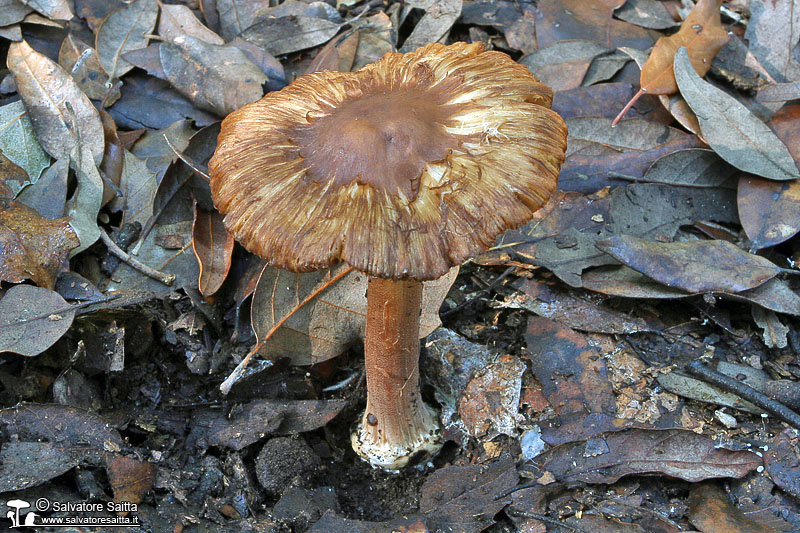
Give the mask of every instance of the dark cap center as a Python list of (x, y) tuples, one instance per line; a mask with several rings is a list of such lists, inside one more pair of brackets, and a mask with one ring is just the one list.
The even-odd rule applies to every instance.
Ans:
[(308, 177), (316, 182), (326, 182), (332, 179), (334, 186), (346, 186), (354, 181), (394, 195), (401, 191), (410, 202), (418, 195), (420, 177), (426, 163), (443, 160), (458, 143), (457, 137), (447, 132), (443, 126), (453, 111), (438, 101), (438, 95), (426, 93), (418, 89), (403, 89), (363, 95), (344, 102), (329, 114), (318, 118), (311, 118), (309, 124), (299, 128), (293, 136), (300, 147), (300, 155), (305, 159)]

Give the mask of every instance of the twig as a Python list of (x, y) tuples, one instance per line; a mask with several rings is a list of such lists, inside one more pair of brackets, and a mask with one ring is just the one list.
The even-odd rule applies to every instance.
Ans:
[(167, 274), (156, 270), (142, 263), (134, 258), (117, 246), (104, 230), (101, 227), (100, 232), (101, 239), (107, 247), (110, 252), (128, 265), (142, 273), (168, 286), (172, 284), (177, 277), (173, 274)]
[(581, 533), (586, 533), (585, 529), (578, 528), (569, 524), (546, 516), (542, 514), (523, 511), (512, 510), (505, 513), (515, 516), (534, 519), (554, 526)]
[(277, 322), (257, 343), (223, 382), (220, 386), (220, 390), (223, 395), (227, 395), (235, 382), (240, 378), (252, 358), (263, 346), (270, 337), (290, 318), (298, 311), (338, 281), (353, 271), (354, 267), (346, 267), (314, 291)]
[(726, 391), (731, 392), (757, 406), (797, 429), (800, 429), (800, 415), (783, 404), (757, 391), (744, 383), (720, 373), (704, 365), (699, 361), (694, 361), (686, 367), (687, 372), (708, 382)]
[(175, 147), (165, 133), (163, 136), (166, 142), (170, 149), (175, 153), (178, 158), (193, 170), (193, 172), (202, 178), (207, 182), (210, 182), (210, 177), (207, 172), (203, 171), (199, 164), (187, 156), (186, 156)]
[(497, 286), (511, 274), (516, 268), (512, 266), (507, 268), (504, 272), (487, 286), (479, 291), (470, 298), (458, 305), (441, 313), (440, 312), (440, 317), (445, 317), (450, 315), (475, 302), (479, 297), (488, 292)]

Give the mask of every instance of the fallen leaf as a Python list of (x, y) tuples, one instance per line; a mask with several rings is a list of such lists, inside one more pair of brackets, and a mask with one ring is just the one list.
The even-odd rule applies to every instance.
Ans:
[(689, 61), (698, 76), (704, 76), (710, 68), (712, 60), (729, 39), (727, 32), (721, 27), (720, 8), (723, 0), (700, 0), (694, 7), (681, 25), (680, 29), (674, 35), (659, 38), (641, 72), (640, 83), (642, 91), (651, 94), (669, 94), (677, 92), (678, 88), (673, 71), (673, 64), (676, 53), (682, 47), (686, 48)]
[(488, 464), (478, 465), (452, 465), (437, 470), (426, 478), (420, 490), (419, 510), (424, 516), (427, 527), (432, 531), (456, 531), (464, 533), (479, 533), (494, 523), (494, 516), (506, 506), (507, 502), (499, 497), (517, 485), (518, 476), (514, 462), (509, 456), (503, 456), (498, 460)]
[(517, 416), (519, 408), (522, 375), (526, 369), (525, 364), (518, 358), (508, 355), (503, 355), (487, 366), (478, 371), (467, 384), (459, 403), (458, 411), (469, 435), (490, 440), (501, 434), (516, 436), (518, 423)]
[(800, 231), (800, 181), (778, 182), (751, 176), (743, 176), (739, 181), (737, 204), (742, 226), (751, 242), (750, 246), (751, 252), (776, 245), (789, 239)]
[(306, 74), (319, 71), (328, 70), (343, 72), (350, 72), (354, 64), (360, 38), (360, 32), (356, 30), (351, 32), (330, 41), (319, 51), (312, 62), (306, 70)]
[(58, 61), (65, 71), (69, 72), (79, 87), (89, 98), (101, 101), (105, 99), (106, 105), (111, 105), (120, 98), (120, 90), (113, 79), (107, 87), (106, 82), (107, 77), (99, 60), (96, 50), (78, 39), (74, 33), (70, 33), (63, 39), (59, 54)]
[(238, 451), (270, 434), (286, 435), (310, 431), (322, 427), (335, 417), (347, 404), (347, 400), (301, 400), (293, 401), (271, 400), (258, 400), (237, 407), (230, 415), (211, 409), (195, 411), (192, 416), (193, 422), (187, 441), (191, 445), (203, 448), (210, 446), (223, 447)]
[(306, 16), (288, 16), (290, 17), (269, 18), (257, 23), (242, 31), (239, 36), (244, 40), (261, 47), (273, 56), (277, 56), (313, 47), (326, 42), (337, 34), (341, 25), (324, 19)]
[[(587, 87), (580, 87), (555, 93), (552, 105), (552, 109), (562, 116), (565, 120), (580, 117), (603, 117), (607, 119), (613, 119), (617, 112), (616, 110), (623, 106), (634, 94), (633, 86), (629, 83), (618, 82), (597, 84)], [(635, 106), (629, 116), (633, 118), (643, 118)]]
[(775, 529), (760, 524), (746, 517), (731, 501), (727, 494), (715, 483), (705, 482), (692, 488), (689, 495), (687, 516), (690, 522), (701, 531), (705, 533), (738, 533), (742, 532), (755, 533), (778, 533)]
[(695, 293), (716, 291), (734, 293), (755, 288), (777, 275), (780, 269), (767, 259), (748, 253), (729, 242), (720, 240), (701, 240), (669, 243), (650, 241), (627, 235), (616, 235), (596, 243), (597, 247), (628, 266), (667, 286)]
[(538, 4), (536, 35), (539, 48), (543, 48), (553, 43), (578, 36), (584, 39), (596, 42), (608, 49), (623, 46), (645, 49), (650, 47), (654, 41), (656, 33), (641, 27), (613, 18), (614, 10), (624, 4), (626, 0), (541, 0)]
[(695, 185), (693, 186), (734, 188), (738, 180), (733, 179), (739, 174), (735, 168), (729, 165), (711, 150), (703, 149), (689, 149), (674, 152), (656, 159), (642, 177), (642, 181), (653, 183)]
[(581, 86), (588, 86), (612, 79), (630, 60), (628, 56), (615, 51), (594, 58), (588, 68), (582, 82)]
[(155, 475), (155, 467), (152, 463), (143, 462), (133, 457), (119, 456), (107, 456), (105, 465), (109, 483), (112, 489), (114, 497), (114, 502), (119, 503), (123, 502), (137, 504), (142, 502), (146, 493), (151, 489)]
[(763, 410), (748, 402), (733, 393), (722, 390), (705, 382), (679, 372), (673, 372), (657, 375), (656, 382), (666, 390), (683, 397), (703, 402), (727, 407), (759, 415)]
[(18, 202), (0, 199), (0, 280), (15, 283), (30, 279), (42, 288), (51, 289), (55, 286), (55, 280), (65, 263), (69, 251), (79, 245), (79, 241), (67, 218), (51, 219), (44, 218), (34, 210)]
[(222, 37), (227, 41), (231, 40), (253, 24), (256, 19), (256, 14), (265, 8), (269, 8), (270, 0), (217, 0), (216, 5), (216, 10), (219, 16)]
[(9, 26), (22, 21), (25, 17), (27, 15), (33, 11), (33, 9), (16, 0), (0, 0), (0, 27)]
[(95, 164), (100, 164), (104, 151), (104, 139), (102, 123), (99, 114), (92, 103), (80, 89), (69, 74), (56, 63), (31, 48), (26, 42), (22, 41), (10, 44), (8, 55), (8, 66), (14, 75), (20, 95), (30, 118), (36, 137), (46, 152), (57, 159), (70, 156), (77, 145), (91, 154)]
[(609, 50), (591, 41), (579, 40), (567, 40), (555, 43), (545, 48), (540, 49), (520, 59), (520, 63), (525, 65), (537, 79), (550, 86), (555, 92), (573, 89), (581, 86), (587, 71), (594, 58), (609, 51)]
[(422, 518), (414, 516), (393, 519), (386, 522), (379, 522), (350, 519), (337, 516), (332, 510), (328, 510), (308, 531), (311, 533), (374, 533), (378, 531), (390, 531), (393, 533), (427, 533), (429, 532)]
[(123, 215), (121, 224), (138, 222), (144, 225), (153, 214), (153, 204), (158, 186), (157, 175), (148, 168), (146, 163), (128, 151), (124, 151), (123, 167), (119, 187), (123, 194), (112, 202), (111, 207), (116, 210), (121, 210)]
[(24, 169), (29, 179), (22, 183), (6, 182), (11, 188), (11, 192), (15, 196), (29, 183), (35, 183), (41, 175), (43, 170), (48, 167), (50, 160), (35, 137), (32, 124), (21, 100), (0, 107), (0, 152), (13, 163)]
[(158, 10), (157, 0), (134, 0), (111, 12), (103, 21), (97, 29), (95, 47), (101, 64), (110, 79), (120, 77), (135, 67), (122, 58), (122, 54), (134, 50), (145, 48), (149, 41), (149, 35), (154, 31)]
[(161, 9), (161, 15), (158, 25), (158, 31), (159, 35), (170, 41), (175, 40), (179, 36), (184, 34), (214, 45), (224, 45), (225, 41), (218, 35), (204, 25), (197, 18), (188, 6), (175, 4), (162, 4)]
[(69, 20), (73, 18), (73, 14), (70, 9), (69, 2), (66, 0), (20, 0), (21, 3), (27, 5), (46, 17), (58, 20)]
[(89, 452), (77, 446), (66, 446), (53, 442), (11, 442), (5, 443), (0, 451), (0, 491), (9, 492), (37, 486), (65, 473), (84, 462)]
[(592, 439), (561, 445), (545, 452), (521, 468), (521, 476), (538, 480), (547, 472), (559, 483), (611, 484), (627, 475), (658, 474), (693, 482), (714, 478), (740, 478), (762, 465), (762, 459), (750, 451), (736, 451), (725, 449), (717, 441), (689, 430), (674, 429), (662, 430), (628, 429), (623, 431), (602, 434)]
[(693, 295), (684, 291), (668, 287), (626, 266), (608, 266), (587, 271), (582, 274), (582, 286), (587, 289), (609, 295), (630, 298), (665, 299), (685, 298)]
[(28, 186), (17, 195), (17, 200), (21, 203), (30, 207), (46, 218), (55, 219), (64, 216), (68, 182), (67, 181), (69, 168), (67, 159), (60, 159), (52, 164), (42, 175), (36, 183)]
[(76, 311), (57, 293), (48, 289), (26, 285), (17, 285), (10, 288), (0, 301), (0, 352), (12, 352), (29, 357), (39, 354), (54, 344), (70, 328)]
[(800, 498), (800, 464), (798, 460), (799, 453), (795, 429), (787, 428), (778, 435), (764, 455), (764, 459), (767, 472), (776, 485), (795, 498)]
[(796, 81), (794, 82), (771, 84), (766, 86), (759, 90), (756, 97), (757, 102), (763, 103), (782, 102), (786, 102), (792, 100), (800, 99), (800, 82)]
[[(251, 313), (253, 328), (260, 340), (278, 324), (282, 323), (260, 350), (258, 354), (267, 359), (278, 357), (291, 357), (293, 365), (315, 364), (339, 355), (355, 342), (363, 338), (366, 321), (368, 275), (353, 270), (305, 305), (298, 307), (306, 298), (317, 291), (348, 266), (342, 265), (328, 270), (299, 274), (268, 267), (263, 270), (252, 300)], [(420, 322), (420, 338), (424, 337), (440, 325), (438, 311), (459, 270), (455, 268), (444, 276), (424, 284)]]
[(439, 41), (446, 37), (452, 26), (461, 15), (462, 7), (462, 0), (443, 0), (439, 1), (423, 0), (411, 0), (407, 2), (411, 7), (419, 7), (426, 10), (424, 14), (405, 41), (400, 51), (404, 53), (411, 52), (426, 44)]
[(783, 324), (775, 313), (757, 306), (752, 306), (751, 311), (755, 323), (762, 329), (762, 338), (765, 345), (769, 348), (786, 348), (788, 341), (787, 336), (790, 328)]
[(203, 296), (207, 297), (216, 293), (226, 278), (231, 265), (231, 259), (235, 241), (232, 235), (227, 232), (223, 223), (223, 216), (216, 210), (210, 211), (204, 210), (195, 203), (192, 243), (200, 268), (198, 287)]
[(193, 103), (200, 108), (225, 116), (246, 104), (260, 99), (263, 95), (262, 85), (267, 81), (267, 76), (238, 48), (211, 44), (188, 35), (179, 35), (171, 42), (161, 43), (159, 49), (161, 64), (170, 83)]
[(731, 164), (744, 171), (775, 180), (800, 179), (800, 172), (787, 148), (773, 132), (743, 105), (727, 94), (701, 79), (690, 65), (687, 51), (682, 48), (675, 54), (675, 73), (682, 95), (698, 117), (704, 138), (714, 151)]
[(750, 51), (767, 71), (779, 81), (800, 81), (800, 62), (793, 52), (800, 41), (800, 3), (796, 0), (786, 0), (774, 2), (761, 0), (752, 2), (750, 8), (751, 17), (747, 25), (744, 37), (748, 40)]
[(97, 218), (102, 205), (104, 184), (91, 153), (80, 145), (77, 145), (70, 155), (70, 167), (76, 172), (78, 185), (72, 196), (68, 201), (66, 213), (70, 218), (70, 224), (80, 240), (80, 245), (72, 250), (70, 256), (72, 257), (86, 249), (100, 238), (100, 230), (97, 224)]
[(524, 335), (527, 351), (530, 355), (532, 371), (543, 387), (542, 392), (559, 416), (568, 415), (572, 413), (598, 413), (613, 414), (615, 410), (615, 399), (607, 373), (605, 361), (599, 354), (597, 349), (589, 345), (585, 336), (549, 319), (538, 317), (530, 317)]
[(655, 0), (627, 0), (624, 4), (614, 10), (614, 15), (618, 18), (636, 25), (652, 29), (662, 30), (671, 28), (677, 25), (663, 3)]

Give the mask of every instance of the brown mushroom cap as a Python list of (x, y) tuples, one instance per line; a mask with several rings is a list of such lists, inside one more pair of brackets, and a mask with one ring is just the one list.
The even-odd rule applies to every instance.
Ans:
[(240, 109), (223, 120), (218, 147), (209, 165), (214, 203), (225, 216), (226, 227), (246, 248), (279, 268), (300, 272), (325, 268), (341, 260), (374, 277), (427, 280), (442, 276), (449, 268), (488, 248), (500, 233), (528, 222), (555, 189), (566, 146), (566, 125), (551, 107), (552, 89), (538, 82), (527, 69), (500, 52), (485, 52), (482, 43), (449, 45), (431, 44), (409, 54), (389, 53), (377, 62), (351, 73), (325, 71), (302, 76), (286, 87)]

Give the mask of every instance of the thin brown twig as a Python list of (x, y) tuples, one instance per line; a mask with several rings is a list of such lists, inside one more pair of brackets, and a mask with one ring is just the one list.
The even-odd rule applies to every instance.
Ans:
[(156, 270), (148, 266), (134, 258), (117, 246), (104, 230), (101, 227), (100, 232), (101, 239), (107, 247), (110, 252), (128, 265), (142, 273), (170, 287), (177, 277), (173, 274), (167, 274)]
[(239, 379), (248, 365), (252, 358), (275, 333), (290, 318), (298, 311), (338, 281), (353, 271), (354, 267), (347, 267), (333, 276), (310, 294), (283, 317), (264, 335), (263, 339), (259, 340), (220, 386), (220, 390), (223, 395), (227, 395), (235, 382)]

